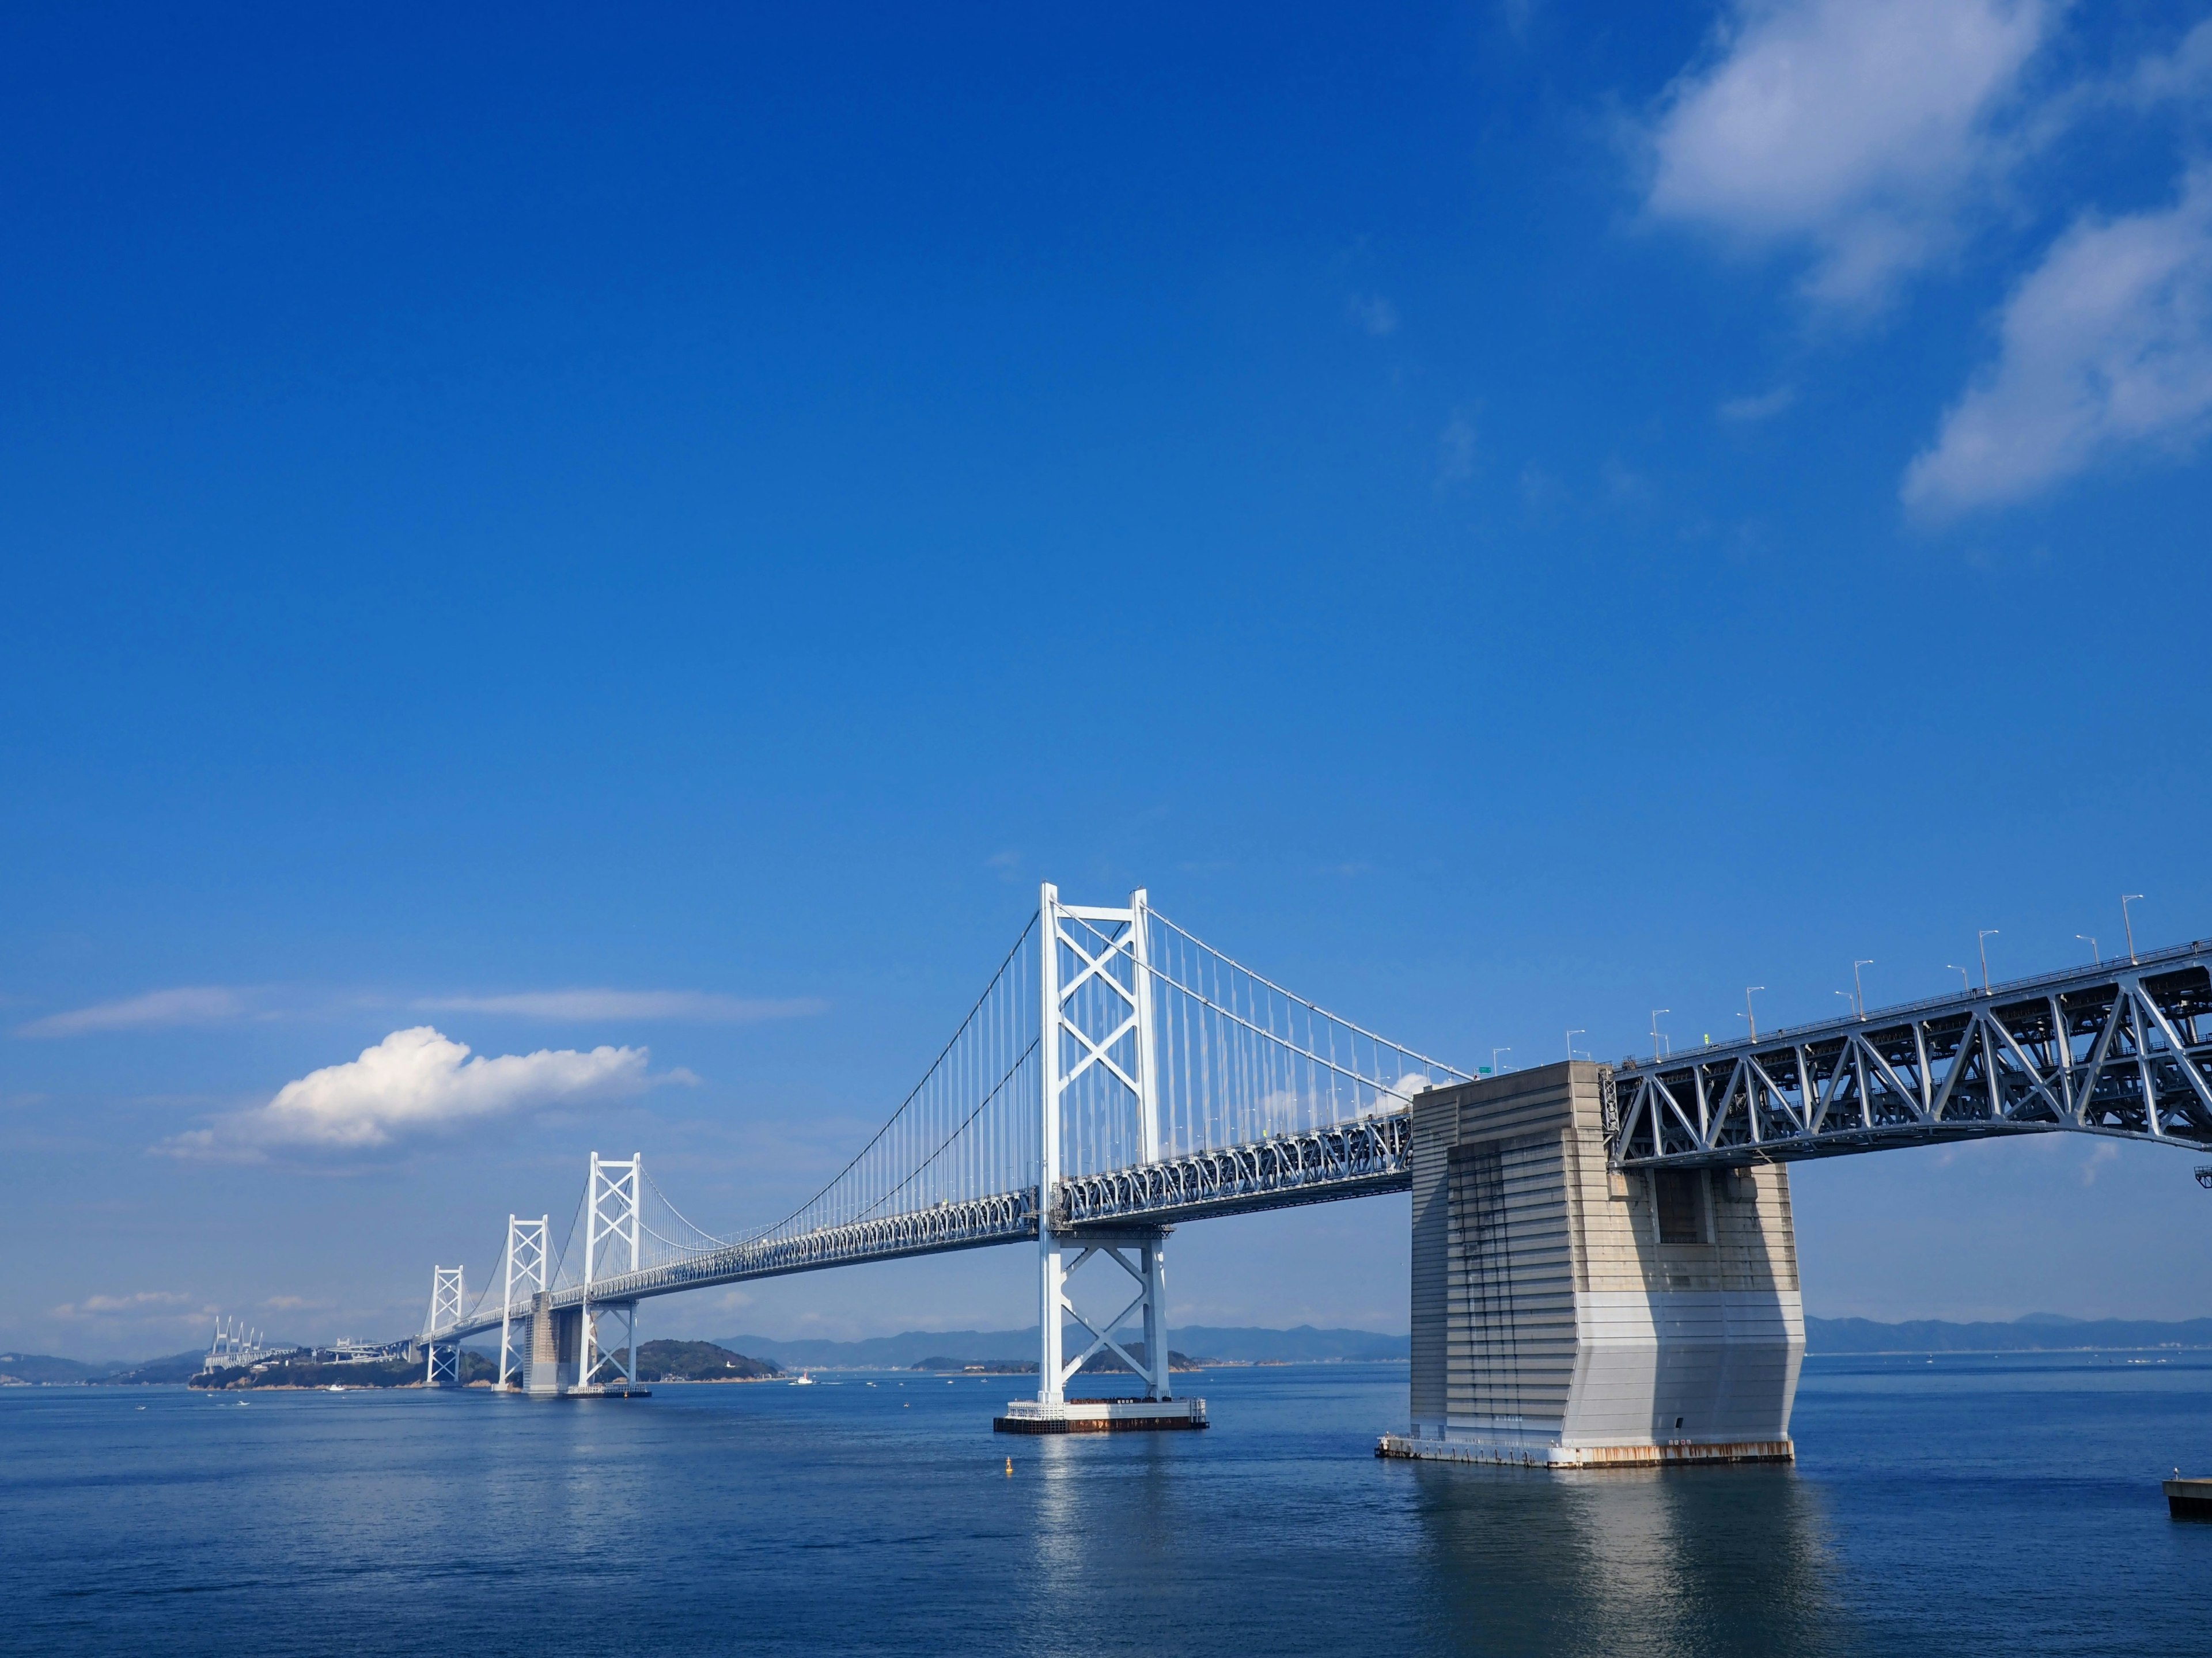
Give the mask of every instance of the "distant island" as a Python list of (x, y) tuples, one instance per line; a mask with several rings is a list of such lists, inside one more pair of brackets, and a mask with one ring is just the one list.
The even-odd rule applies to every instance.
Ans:
[[(398, 1388), (424, 1386), (423, 1363), (398, 1358), (341, 1362), (325, 1349), (295, 1348), (275, 1351), (252, 1363), (208, 1370), (205, 1352), (195, 1351), (141, 1363), (100, 1365), (47, 1355), (0, 1353), (0, 1386), (185, 1385), (202, 1390), (234, 1391), (273, 1388)], [(640, 1382), (712, 1382), (764, 1380), (784, 1374), (776, 1363), (707, 1342), (659, 1340), (640, 1345), (638, 1374)], [(490, 1386), (497, 1378), (497, 1363), (489, 1354), (463, 1350), (459, 1379), (464, 1386)], [(617, 1349), (612, 1359), (619, 1366), (624, 1350)]]
[[(922, 1331), (849, 1341), (744, 1335), (708, 1341), (647, 1341), (639, 1347), (641, 1382), (765, 1381), (793, 1369), (911, 1370), (992, 1375), (1035, 1374), (1037, 1331)], [(2212, 1349), (2212, 1317), (2182, 1321), (2084, 1320), (2053, 1314), (2031, 1314), (2009, 1321), (1876, 1321), (1806, 1317), (1810, 1356)], [(0, 1353), (0, 1387), (177, 1385), (217, 1388), (420, 1386), (422, 1365), (397, 1360), (341, 1364), (304, 1347), (274, 1356), (255, 1367), (206, 1373), (204, 1351), (104, 1364), (43, 1354)], [(1244, 1327), (1189, 1327), (1172, 1332), (1170, 1369), (1183, 1371), (1219, 1366), (1351, 1362), (1403, 1363), (1411, 1357), (1409, 1336), (1303, 1326), (1287, 1330)], [(487, 1355), (465, 1351), (463, 1380), (471, 1384), (493, 1381), (496, 1367)], [(1085, 1368), (1103, 1374), (1125, 1369), (1109, 1353)], [(1117, 1339), (1142, 1357), (1142, 1340), (1117, 1333)]]
[[(343, 1387), (372, 1388), (424, 1386), (423, 1364), (397, 1359), (342, 1363), (316, 1355), (313, 1350), (295, 1350), (248, 1366), (200, 1372), (188, 1380), (193, 1388), (228, 1390)], [(640, 1345), (637, 1373), (640, 1382), (755, 1381), (782, 1375), (781, 1367), (710, 1343), (658, 1339)], [(497, 1379), (497, 1365), (489, 1355), (463, 1350), (459, 1379), (462, 1386), (491, 1386)], [(626, 1349), (616, 1349), (608, 1358), (616, 1369), (623, 1368)]]
[(702, 1341), (653, 1340), (641, 1344), (638, 1350), (638, 1377), (641, 1382), (723, 1382), (766, 1380), (784, 1375), (783, 1368), (772, 1362), (756, 1358), (719, 1345)]

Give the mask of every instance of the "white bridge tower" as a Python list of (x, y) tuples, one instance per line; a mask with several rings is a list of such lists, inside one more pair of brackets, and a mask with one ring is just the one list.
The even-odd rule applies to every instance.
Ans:
[(433, 1289), (425, 1327), (425, 1385), (459, 1385), (462, 1355), (458, 1339), (446, 1345), (436, 1341), (436, 1333), (460, 1323), (465, 1313), (464, 1266), (449, 1267), (434, 1266)]
[[(1060, 1183), (1068, 1173), (1091, 1174), (1097, 1165), (1157, 1163), (1162, 1152), (1146, 891), (1139, 888), (1123, 908), (1065, 905), (1050, 883), (1041, 886), (1039, 914), (1041, 1118), (1038, 1180), (1041, 1348), (1037, 1399), (1012, 1403), (997, 1425), (1009, 1431), (1054, 1432), (1205, 1425), (1204, 1401), (1173, 1400), (1165, 1315), (1164, 1226), (1072, 1229), (1059, 1205)], [(1068, 1293), (1073, 1274), (1098, 1255), (1117, 1264), (1133, 1283), (1134, 1295), (1112, 1315), (1093, 1323)], [(1135, 1377), (1143, 1398), (1069, 1401), (1065, 1388), (1094, 1355), (1111, 1351)], [(1141, 1362), (1115, 1335), (1133, 1315), (1145, 1333)], [(1072, 1318), (1091, 1339), (1079, 1353), (1068, 1357), (1065, 1321)]]
[[(592, 1286), (599, 1280), (639, 1271), (642, 1158), (639, 1152), (623, 1163), (602, 1158), (595, 1152), (592, 1154), (586, 1206), (586, 1233), (578, 1388), (624, 1391), (636, 1388), (636, 1302), (635, 1297), (594, 1303)], [(622, 1320), (623, 1363), (617, 1373), (600, 1333), (601, 1318)]]
[(548, 1217), (543, 1216), (533, 1221), (510, 1214), (505, 1256), (505, 1281), (501, 1327), (500, 1364), (496, 1385), (501, 1392), (526, 1385), (529, 1325), (518, 1322), (514, 1315), (518, 1288), (532, 1297), (548, 1290)]

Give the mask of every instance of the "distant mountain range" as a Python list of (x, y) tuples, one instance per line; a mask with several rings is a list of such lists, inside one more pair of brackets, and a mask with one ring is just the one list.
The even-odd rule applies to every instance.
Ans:
[(2037, 1351), (2137, 1349), (2165, 1347), (2212, 1348), (2212, 1318), (2173, 1321), (2106, 1320), (2086, 1321), (2051, 1314), (2032, 1314), (2008, 1322), (1960, 1322), (1920, 1321), (1891, 1324), (1861, 1319), (1805, 1318), (1808, 1352), (1816, 1356), (1895, 1352)]
[[(964, 1363), (1036, 1363), (1039, 1337), (1035, 1326), (1024, 1330), (906, 1332), (897, 1335), (848, 1341), (815, 1339), (782, 1340), (753, 1333), (720, 1338), (717, 1345), (789, 1368), (908, 1369), (927, 1358), (956, 1359)], [(1171, 1350), (1204, 1359), (1243, 1362), (1407, 1361), (1410, 1354), (1409, 1336), (1303, 1326), (1288, 1330), (1234, 1327), (1179, 1327), (1170, 1331)], [(1137, 1339), (1137, 1331), (1116, 1332), (1125, 1343)]]
[(35, 1384), (102, 1384), (182, 1383), (201, 1370), (206, 1357), (204, 1350), (155, 1359), (92, 1363), (49, 1355), (0, 1353), (0, 1386), (11, 1382)]
[[(1808, 1351), (1814, 1356), (1891, 1353), (2045, 1351), (2212, 1347), (2212, 1317), (2184, 1321), (2082, 1320), (2054, 1314), (2031, 1314), (2010, 1321), (1957, 1322), (1935, 1320), (1887, 1323), (1863, 1319), (1805, 1318)], [(1035, 1326), (1025, 1330), (911, 1332), (860, 1340), (779, 1339), (755, 1333), (723, 1338), (719, 1346), (786, 1368), (908, 1370), (925, 1361), (1035, 1365), (1038, 1338)], [(1170, 1331), (1173, 1350), (1193, 1357), (1237, 1363), (1403, 1362), (1410, 1357), (1410, 1337), (1345, 1329), (1189, 1326)], [(144, 1361), (94, 1363), (48, 1355), (0, 1352), (0, 1385), (181, 1383), (198, 1370), (205, 1355), (197, 1351)], [(1116, 1332), (1126, 1344), (1138, 1340), (1135, 1330)]]

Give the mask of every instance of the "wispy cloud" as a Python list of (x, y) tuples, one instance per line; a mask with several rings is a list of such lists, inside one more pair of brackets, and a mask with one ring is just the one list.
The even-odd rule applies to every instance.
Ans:
[(1653, 166), (1646, 206), (1655, 218), (1704, 226), (1750, 247), (1798, 244), (1814, 255), (1806, 289), (1822, 301), (1856, 307), (1883, 299), (1899, 275), (1926, 262), (1949, 242), (1968, 189), (2003, 170), (2013, 149), (1997, 119), (2061, 8), (2052, 0), (1736, 0), (1716, 36), (1708, 62), (1674, 83), (1646, 136)]
[(1724, 422), (1747, 424), (1762, 422), (1780, 415), (1794, 405), (1798, 394), (1794, 386), (1784, 385), (1764, 393), (1738, 397), (1723, 401), (1717, 408), (1718, 417)]
[(64, 1303), (49, 1309), (54, 1316), (70, 1320), (162, 1317), (200, 1317), (202, 1314), (194, 1297), (182, 1292), (145, 1291), (122, 1295), (93, 1295), (74, 1303)]
[(528, 1054), (471, 1058), (470, 1048), (426, 1025), (394, 1032), (353, 1060), (328, 1066), (288, 1084), (264, 1106), (219, 1118), (211, 1127), (175, 1136), (158, 1149), (182, 1157), (258, 1163), (276, 1153), (341, 1154), (381, 1150), (404, 1139), (434, 1136), (538, 1107), (591, 1105), (636, 1096), (664, 1078), (649, 1076), (647, 1049), (603, 1046), (589, 1051), (542, 1050)]
[(1476, 473), (1480, 454), (1479, 434), (1474, 424), (1463, 416), (1455, 415), (1445, 424), (1438, 437), (1437, 483), (1445, 487), (1468, 483)]
[(1998, 355), (1945, 416), (1934, 444), (1912, 461), (1901, 488), (1906, 505), (1929, 518), (2022, 500), (2110, 459), (2140, 451), (2183, 452), (2212, 428), (2212, 166), (2191, 172), (2171, 209), (2107, 220), (2085, 216), (2063, 234), (2009, 298), (2000, 317)]
[(2152, 54), (2140, 61), (2125, 88), (2133, 102), (2151, 107), (2168, 102), (2200, 100), (2212, 90), (2212, 18), (2197, 23), (2169, 54)]
[(1354, 322), (1367, 333), (1376, 337), (1387, 337), (1395, 332), (1400, 325), (1399, 314), (1392, 302), (1382, 295), (1356, 295), (1348, 301), (1348, 310)]
[(459, 1011), (507, 1015), (542, 1020), (646, 1020), (715, 1023), (747, 1023), (817, 1015), (827, 1011), (828, 1002), (817, 998), (750, 999), (698, 991), (629, 991), (604, 988), (580, 988), (484, 995), (416, 999), (412, 1005), (424, 1011)]
[(225, 987), (193, 987), (161, 990), (124, 999), (50, 1015), (15, 1028), (17, 1035), (33, 1037), (61, 1037), (105, 1032), (228, 1023), (246, 1017), (252, 1010), (246, 993)]

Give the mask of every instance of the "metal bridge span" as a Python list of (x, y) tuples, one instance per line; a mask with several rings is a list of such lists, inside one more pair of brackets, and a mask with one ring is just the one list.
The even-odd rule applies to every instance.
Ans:
[[(1060, 1407), (1066, 1382), (1092, 1355), (1111, 1350), (1165, 1400), (1164, 1233), (1177, 1223), (1410, 1188), (1415, 1094), (1472, 1081), (1469, 1074), (1340, 1019), (1227, 958), (1151, 908), (1142, 890), (1119, 908), (1066, 906), (1047, 884), (1035, 917), (923, 1080), (860, 1154), (810, 1202), (775, 1226), (726, 1239), (690, 1225), (632, 1159), (593, 1158), (572, 1243), (555, 1260), (548, 1218), (510, 1218), (503, 1260), (471, 1306), (459, 1268), (437, 1268), (422, 1341), (431, 1376), (454, 1373), (461, 1339), (500, 1330), (502, 1387), (523, 1376), (532, 1331), (544, 1359), (550, 1320), (578, 1351), (557, 1362), (566, 1392), (635, 1382), (635, 1305), (655, 1297), (772, 1276), (981, 1247), (1034, 1242), (1040, 1248), (1040, 1409)], [(2078, 1131), (2204, 1149), (2212, 1139), (2212, 941), (1602, 1070), (1608, 1161), (1616, 1172), (1740, 1166), (2003, 1134)], [(1124, 1268), (1135, 1297), (1114, 1316), (1092, 1321), (1075, 1307), (1068, 1278), (1096, 1256)], [(1138, 1359), (1113, 1336), (1133, 1315), (1141, 1317), (1148, 1350)], [(1090, 1334), (1079, 1355), (1063, 1351), (1064, 1318)]]

